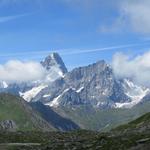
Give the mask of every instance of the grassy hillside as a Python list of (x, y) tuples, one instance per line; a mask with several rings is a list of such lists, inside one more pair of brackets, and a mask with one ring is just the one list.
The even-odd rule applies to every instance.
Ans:
[(24, 130), (22, 131), (29, 130), (53, 130), (55, 129), (51, 126), (44, 120), (40, 117), (38, 113), (33, 110), (25, 101), (20, 98), (9, 94), (3, 94), (5, 93), (1, 94), (0, 95), (0, 122), (2, 122), (6, 120), (11, 120), (16, 124), (17, 128), (16, 130)]
[(149, 132), (150, 134), (150, 113), (147, 113), (142, 116), (133, 121), (128, 123), (124, 125), (122, 125), (113, 130), (113, 131), (126, 132), (143, 132), (141, 133), (145, 132), (147, 133)]
[(34, 110), (38, 111), (41, 115), (43, 119), (44, 119), (54, 127), (58, 130), (61, 131), (68, 131), (75, 130), (80, 128), (79, 126), (69, 119), (67, 119), (59, 115), (48, 106), (45, 105), (40, 102), (33, 102), (35, 103), (30, 103), (30, 107), (31, 105), (34, 109)]
[[(149, 150), (150, 144), (150, 113), (147, 113), (140, 117), (124, 125), (122, 125), (110, 131), (105, 133), (92, 131), (82, 130), (78, 130), (70, 132), (41, 132), (41, 129), (48, 130), (53, 130), (53, 127), (51, 127), (40, 117), (38, 113), (33, 110), (28, 104), (21, 99), (21, 98), (6, 94), (0, 94), (0, 122), (4, 120), (13, 120), (16, 124), (18, 128), (16, 132), (8, 132), (0, 131), (0, 149), (7, 150), (18, 150), (22, 149), (27, 150), (64, 150), (68, 149), (83, 150)], [(74, 110), (73, 109), (69, 110), (70, 109), (59, 110), (65, 116), (67, 112), (79, 121), (78, 123), (85, 123), (84, 125), (89, 127), (89, 123), (93, 128), (93, 125), (101, 127), (109, 123), (109, 121), (116, 125), (115, 121), (119, 121), (122, 117), (122, 121), (129, 121), (133, 116), (136, 117), (144, 112), (149, 110), (149, 103), (144, 104), (133, 108), (129, 110), (123, 109), (113, 110), (93, 110), (92, 108), (87, 111), (87, 108), (77, 108), (78, 112), (73, 114)], [(102, 121), (104, 122), (100, 122), (99, 117)], [(17, 131), (21, 129), (23, 131)]]
[[(0, 132), (0, 149), (7, 150), (17, 150), (21, 149), (28, 150), (65, 150), (69, 149), (82, 150), (149, 150), (150, 144), (150, 113), (147, 113), (141, 117), (127, 124), (118, 127), (106, 133), (96, 132), (92, 131), (80, 130), (69, 132), (11, 132)], [(17, 144), (19, 143), (20, 145)]]
[(150, 112), (150, 102), (146, 102), (146, 103), (139, 105), (136, 106), (131, 109), (108, 109), (104, 110), (100, 109), (94, 109), (91, 107), (84, 107), (68, 108), (59, 108), (55, 109), (56, 112), (61, 115), (72, 120), (77, 124), (83, 129), (92, 130), (105, 131), (109, 131), (109, 130), (118, 126), (129, 122), (135, 119), (148, 112)]

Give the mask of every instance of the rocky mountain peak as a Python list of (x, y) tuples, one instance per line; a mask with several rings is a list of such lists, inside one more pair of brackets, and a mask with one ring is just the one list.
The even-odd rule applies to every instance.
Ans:
[(100, 71), (110, 69), (108, 70), (112, 70), (111, 66), (104, 60), (100, 60), (90, 66), (94, 67), (92, 68), (96, 68), (100, 70)]
[(70, 106), (83, 105), (91, 105), (95, 107), (105, 108), (106, 107), (110, 108), (111, 107), (120, 108), (124, 107), (128, 108), (133, 106), (137, 104), (145, 99), (145, 101), (149, 100), (150, 95), (147, 95), (150, 90), (136, 85), (130, 81), (123, 79), (121, 80), (116, 78), (113, 71), (111, 66), (104, 60), (96, 61), (98, 62), (85, 66), (76, 68), (71, 71), (67, 72), (65, 65), (58, 53), (52, 53), (45, 58), (41, 63), (43, 67), (47, 69), (47, 74), (44, 80), (42, 80), (35, 84), (7, 85), (7, 83), (3, 82), (0, 85), (0, 92), (8, 92), (22, 96), (26, 101), (30, 101), (34, 102), (36, 101), (40, 101), (44, 104), (48, 105), (52, 107), (57, 106), (67, 106), (72, 105)]
[(55, 52), (56, 53), (52, 53), (45, 58), (44, 61), (41, 62), (41, 63), (43, 66), (44, 67), (48, 70), (49, 70), (53, 67), (55, 67), (59, 68), (62, 72), (63, 74), (67, 72), (67, 69), (62, 59), (59, 54)]

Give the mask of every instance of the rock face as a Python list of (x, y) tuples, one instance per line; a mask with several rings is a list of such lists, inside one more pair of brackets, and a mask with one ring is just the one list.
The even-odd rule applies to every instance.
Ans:
[(16, 123), (12, 120), (3, 120), (5, 121), (0, 121), (0, 130), (7, 131), (15, 131), (17, 128)]
[(59, 55), (58, 53), (52, 53), (52, 54), (46, 57), (44, 61), (41, 62), (41, 63), (43, 66), (44, 67), (48, 70), (51, 70), (52, 67), (57, 67), (61, 70), (59, 71), (62, 71), (63, 74), (67, 73), (67, 69), (63, 61)]
[(48, 105), (52, 107), (65, 106), (75, 106), (82, 105), (86, 103), (87, 102), (82, 99), (81, 98), (79, 94), (74, 90), (71, 88), (69, 88), (67, 89), (61, 93), (58, 97), (54, 98), (53, 100), (48, 103), (45, 104)]
[(100, 61), (96, 63), (85, 67), (80, 67), (75, 69), (70, 72), (66, 73), (64, 77), (55, 81), (44, 90), (37, 95), (37, 97), (35, 97), (36, 101), (41, 101), (47, 105), (52, 106), (50, 107), (62, 106), (66, 106), (71, 105), (69, 106), (84, 105), (91, 105), (95, 107), (114, 107), (116, 101), (117, 102), (122, 102), (129, 101), (130, 99), (124, 92), (122, 84), (123, 81), (116, 80), (114, 76), (113, 72), (110, 66), (105, 63), (107, 62), (103, 61)]
[(144, 96), (141, 102), (141, 103), (145, 102), (150, 101), (150, 93), (148, 93), (148, 94)]
[(115, 78), (111, 68), (105, 61), (100, 61), (96, 63), (88, 66), (86, 67), (82, 67), (75, 69), (71, 72), (66, 75), (64, 79), (67, 84), (68, 85), (76, 90), (82, 99), (88, 101), (93, 105), (97, 105), (95, 106), (101, 105), (101, 103), (108, 101), (111, 103), (113, 100), (114, 102), (121, 101), (126, 101), (129, 99), (124, 93), (123, 88), (121, 83), (120, 82), (122, 81), (117, 81)]

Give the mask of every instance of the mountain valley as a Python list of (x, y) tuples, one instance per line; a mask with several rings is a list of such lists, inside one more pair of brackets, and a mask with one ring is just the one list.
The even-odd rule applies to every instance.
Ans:
[(58, 53), (53, 53), (48, 56), (42, 61), (41, 60), (41, 65), (46, 69), (47, 73), (43, 80), (34, 81), (29, 83), (28, 82), (20, 83), (7, 83), (6, 81), (2, 81), (0, 85), (0, 93), (10, 93), (14, 95), (22, 97), (26, 102), (31, 107), (42, 116), (45, 121), (56, 129), (61, 131), (65, 131), (82, 128), (80, 129), (103, 131), (107, 131), (121, 124), (123, 124), (133, 120), (147, 112), (149, 112), (150, 101), (149, 96), (150, 90), (149, 88), (134, 84), (131, 80), (127, 79), (120, 79), (116, 78), (112, 68), (103, 60), (87, 66), (76, 68), (71, 71), (68, 71), (63, 61)]
[(54, 150), (58, 149), (63, 150), (69, 149), (80, 150), (110, 150), (124, 149), (127, 150), (148, 150), (150, 145), (150, 135), (149, 131), (150, 123), (149, 115), (150, 101), (150, 88), (134, 84), (130, 79), (117, 79), (112, 68), (103, 60), (87, 66), (76, 68), (69, 72), (58, 53), (54, 53), (44, 58), (46, 59), (40, 63), (47, 71), (45, 78), (41, 80), (29, 82), (17, 83), (9, 83), (3, 80), (0, 84), (0, 149), (7, 150), (18, 150), (22, 149), (27, 150)]

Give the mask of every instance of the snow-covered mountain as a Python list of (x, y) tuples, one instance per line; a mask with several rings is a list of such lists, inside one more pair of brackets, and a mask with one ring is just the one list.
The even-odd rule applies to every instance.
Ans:
[(40, 81), (36, 81), (39, 83), (35, 86), (34, 86), (30, 89), (26, 91), (18, 93), (27, 101), (30, 102), (31, 100), (34, 101), (34, 97), (36, 97), (42, 90), (46, 88), (53, 82), (59, 78), (63, 78), (65, 73), (67, 73), (68, 72), (66, 67), (64, 63), (58, 53), (53, 53), (48, 56), (42, 61), (41, 62), (42, 66), (47, 70), (47, 74), (44, 80)]
[(41, 61), (41, 63), (46, 69), (47, 70), (57, 69), (57, 74), (58, 72), (61, 76), (62, 75), (68, 72), (66, 67), (63, 61), (59, 55), (58, 53), (54, 53), (50, 54), (50, 55), (46, 57), (44, 61)]
[(45, 79), (29, 83), (13, 84), (9, 84), (4, 81), (0, 83), (0, 92), (9, 92), (18, 95), (22, 96), (27, 102), (34, 102), (39, 101), (48, 106), (53, 107), (59, 107), (63, 106), (72, 107), (83, 105), (89, 105), (93, 107), (100, 108), (130, 108), (137, 104), (141, 103), (144, 97), (150, 93), (150, 89), (136, 85), (129, 79), (124, 79), (120, 80), (116, 78), (110, 65), (109, 65), (103, 60), (93, 64), (83, 67), (76, 68), (69, 72), (67, 70), (66, 66), (61, 58), (58, 53), (53, 53), (46, 57), (41, 63), (43, 67), (47, 70), (47, 74)]
[(14, 94), (19, 95), (25, 99), (25, 100), (29, 102), (42, 90), (46, 88), (50, 84), (59, 78), (63, 77), (66, 72), (67, 74), (67, 70), (60, 56), (56, 53), (53, 53), (48, 56), (42, 61), (41, 62), (42, 66), (46, 69), (47, 75), (46, 73), (45, 79), (31, 82), (29, 83), (8, 83), (4, 81), (3, 80), (0, 84), (0, 91), (3, 92), (13, 93)]
[[(44, 98), (39, 97), (39, 101), (41, 98), (45, 104), (51, 106), (51, 107), (66, 106), (71, 105), (69, 106), (82, 105), (92, 105), (93, 107), (100, 108), (130, 108), (141, 102), (144, 96), (148, 94), (150, 91), (149, 89), (138, 85), (134, 84), (131, 80), (127, 79), (120, 80), (116, 79), (114, 75), (111, 67), (104, 61), (100, 61), (96, 63), (88, 66), (77, 68), (66, 74), (65, 77), (60, 80), (58, 80), (53, 84), (52, 87), (59, 86), (60, 90), (55, 90), (55, 88), (52, 90), (51, 89), (50, 85), (48, 88), (49, 90), (43, 93), (47, 92), (48, 97), (44, 100)], [(49, 91), (50, 91), (54, 91), (50, 94)], [(55, 84), (57, 82), (56, 86)]]
[(150, 93), (150, 89), (148, 88), (136, 85), (134, 83), (127, 79), (124, 79), (124, 83), (123, 85), (125, 94), (129, 97), (130, 97), (131, 100), (127, 102), (121, 103), (116, 103), (116, 107), (119, 108), (131, 108), (136, 105), (142, 102), (144, 97)]
[(66, 67), (64, 63), (58, 53), (52, 53), (52, 54), (46, 57), (44, 61), (41, 61), (42, 66), (48, 71), (48, 76), (47, 74), (46, 80), (51, 81), (51, 82), (55, 80), (60, 77), (63, 77), (65, 73), (66, 73), (68, 72)]

